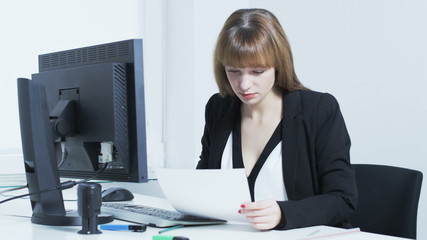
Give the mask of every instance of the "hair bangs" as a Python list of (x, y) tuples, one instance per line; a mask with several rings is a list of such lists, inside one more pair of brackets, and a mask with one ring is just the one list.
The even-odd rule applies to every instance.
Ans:
[(223, 66), (229, 66), (242, 68), (247, 67), (260, 67), (264, 68), (275, 67), (275, 63), (274, 54), (271, 45), (264, 41), (252, 38), (252, 40), (253, 41), (249, 41), (251, 38), (245, 37), (236, 37), (233, 39), (232, 37), (230, 44), (225, 44), (228, 48), (223, 48), (223, 52), (219, 54), (222, 56), (221, 62)]

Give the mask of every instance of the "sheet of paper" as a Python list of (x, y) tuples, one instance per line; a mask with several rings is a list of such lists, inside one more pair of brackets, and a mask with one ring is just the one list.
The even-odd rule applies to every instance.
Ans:
[(158, 168), (155, 172), (161, 188), (166, 197), (173, 207), (178, 211), (187, 214), (215, 218), (225, 220), (232, 222), (248, 223), (245, 217), (239, 214), (238, 211), (242, 203), (251, 201), (247, 179), (244, 169), (203, 170), (183, 169), (176, 169)]

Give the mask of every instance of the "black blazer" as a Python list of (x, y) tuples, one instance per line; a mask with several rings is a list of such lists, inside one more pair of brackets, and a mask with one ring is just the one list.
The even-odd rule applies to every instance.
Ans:
[[(308, 90), (290, 92), (284, 90), (284, 97), (282, 154), (284, 182), (289, 200), (278, 202), (282, 212), (283, 223), (277, 229), (288, 229), (316, 225), (346, 226), (348, 217), (355, 209), (357, 202), (357, 193), (354, 172), (351, 166), (349, 153), (351, 142), (338, 103), (332, 95)], [(202, 152), (196, 168), (201, 169), (219, 169), (223, 152), (234, 122), (239, 114), (241, 101), (236, 97), (221, 97), (218, 93), (211, 97), (206, 106), (204, 134), (202, 138)]]

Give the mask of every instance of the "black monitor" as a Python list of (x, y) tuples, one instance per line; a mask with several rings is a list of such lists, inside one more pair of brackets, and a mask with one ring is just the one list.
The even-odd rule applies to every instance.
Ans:
[[(31, 219), (33, 223), (45, 225), (66, 226), (72, 226), (81, 225), (82, 219), (77, 213), (77, 211), (66, 211), (64, 205), (62, 193), (62, 189), (69, 188), (77, 184), (73, 182), (68, 182), (60, 183), (60, 180), (54, 150), (53, 137), (50, 123), (44, 86), (34, 81), (27, 79), (20, 78), (18, 81), (18, 97), (20, 121), (21, 133), (25, 170), (31, 205), (33, 213)], [(110, 222), (115, 219), (110, 215), (100, 214), (97, 218), (97, 223), (105, 223)]]
[[(75, 211), (69, 212), (64, 209), (62, 190), (75, 185), (68, 182), (60, 183), (60, 176), (87, 179), (103, 179), (112, 181), (143, 182), (148, 181), (147, 172), (145, 109), (142, 52), (142, 39), (135, 39), (41, 55), (39, 57), (39, 73), (32, 75), (32, 79), (18, 79), (18, 97), (22, 144), (27, 181), (33, 213), (32, 223), (48, 225), (81, 225), (81, 219)], [(97, 223), (105, 223), (113, 220), (112, 216), (100, 214)]]
[(43, 85), (46, 90), (47, 104), (54, 136), (55, 156), (61, 177), (80, 178), (94, 177), (95, 173), (107, 165), (105, 169), (95, 178), (114, 181), (137, 182), (144, 182), (148, 181), (147, 170), (146, 133), (144, 87), (142, 42), (141, 38), (123, 41), (39, 55), (39, 73), (32, 74), (32, 80)]

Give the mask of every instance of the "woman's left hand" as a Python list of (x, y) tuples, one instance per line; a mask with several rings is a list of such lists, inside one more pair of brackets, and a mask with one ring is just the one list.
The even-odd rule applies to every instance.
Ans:
[(261, 230), (267, 230), (272, 229), (277, 226), (280, 222), (282, 217), (281, 210), (279, 206), (275, 200), (264, 200), (260, 201), (243, 203), (239, 212), (240, 214), (245, 215), (248, 220), (254, 228)]

